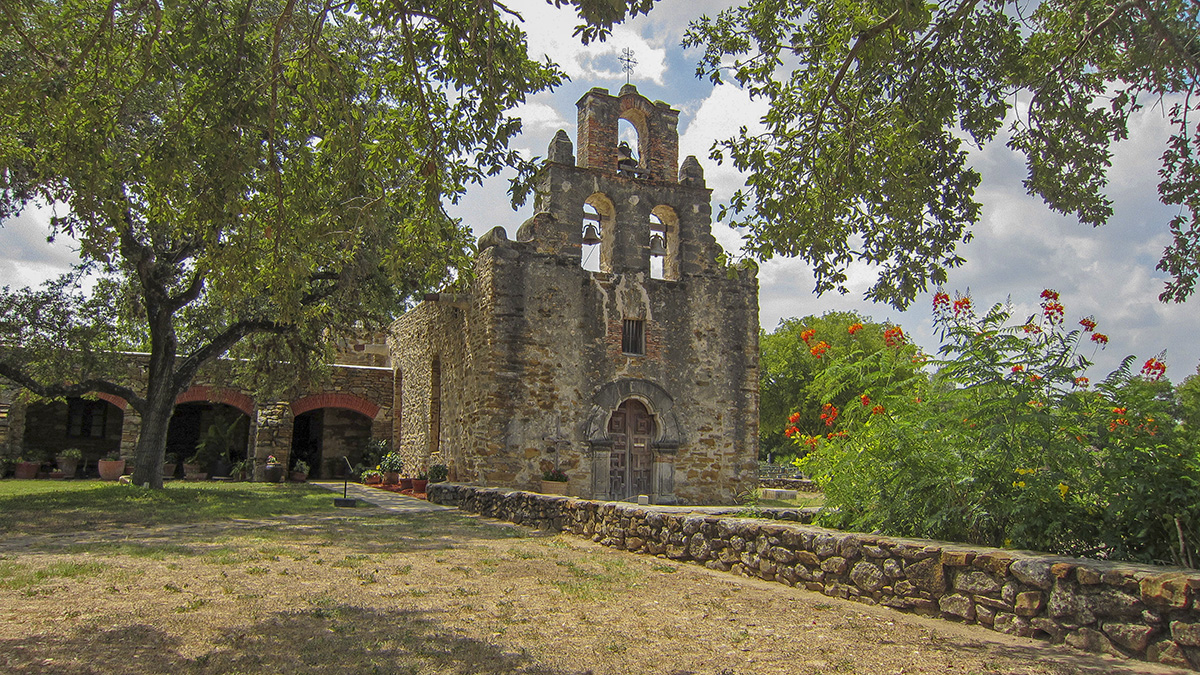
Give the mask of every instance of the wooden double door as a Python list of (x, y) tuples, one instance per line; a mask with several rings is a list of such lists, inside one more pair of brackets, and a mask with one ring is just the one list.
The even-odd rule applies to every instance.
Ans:
[(618, 500), (630, 499), (642, 494), (650, 495), (652, 488), (652, 455), (650, 445), (653, 437), (654, 425), (653, 418), (643, 403), (632, 399), (623, 402), (611, 416), (608, 427), (609, 436), (613, 442), (610, 458), (609, 483), (609, 497)]

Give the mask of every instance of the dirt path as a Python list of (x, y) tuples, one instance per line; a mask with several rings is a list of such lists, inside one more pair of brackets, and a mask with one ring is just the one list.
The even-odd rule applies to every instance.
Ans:
[(715, 675), (837, 673), (1001, 673), (1039, 674), (1180, 672), (1143, 663), (1120, 661), (971, 627), (911, 616), (661, 559), (611, 550), (575, 537), (546, 535), (453, 512), (397, 513), (371, 507), (340, 515), (69, 533), (0, 542), (0, 673), (99, 673), (479, 673)]

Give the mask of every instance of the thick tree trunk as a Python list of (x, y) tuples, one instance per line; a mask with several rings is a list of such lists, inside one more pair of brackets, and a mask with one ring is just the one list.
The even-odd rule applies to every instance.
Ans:
[(176, 395), (169, 382), (164, 386), (157, 386), (151, 381), (146, 407), (142, 414), (142, 423), (135, 453), (135, 468), (132, 478), (133, 484), (155, 488), (163, 488), (163, 477), (162, 473), (168, 428), (174, 409)]
[(135, 455), (135, 468), (132, 478), (134, 484), (158, 489), (163, 487), (162, 469), (164, 461), (168, 428), (174, 409), (176, 397), (180, 389), (175, 373), (177, 344), (170, 313), (151, 311), (150, 315), (151, 339), (151, 353), (147, 376), (147, 391), (145, 408), (142, 412), (142, 424)]

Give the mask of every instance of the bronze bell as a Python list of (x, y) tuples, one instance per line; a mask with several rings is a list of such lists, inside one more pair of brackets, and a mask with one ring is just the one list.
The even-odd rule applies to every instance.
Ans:
[(667, 252), (664, 240), (662, 236), (658, 234), (651, 235), (650, 244), (650, 256), (666, 256)]
[(583, 231), (582, 245), (591, 245), (600, 244), (602, 241), (594, 224), (588, 223)]

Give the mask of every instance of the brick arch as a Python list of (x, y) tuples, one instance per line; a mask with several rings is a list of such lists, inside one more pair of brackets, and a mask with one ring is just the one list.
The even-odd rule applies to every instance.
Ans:
[(329, 407), (347, 409), (364, 415), (373, 421), (380, 411), (380, 406), (366, 399), (351, 394), (339, 393), (325, 393), (307, 396), (291, 403), (290, 407), (294, 417), (316, 409)]
[(96, 398), (107, 402), (123, 411), (127, 410), (128, 406), (128, 402), (124, 398), (111, 394), (97, 392), (92, 394)]
[(247, 415), (253, 417), (255, 406), (254, 400), (246, 394), (231, 389), (203, 386), (194, 386), (177, 396), (175, 405), (194, 402), (206, 402), (229, 405), (241, 411)]

